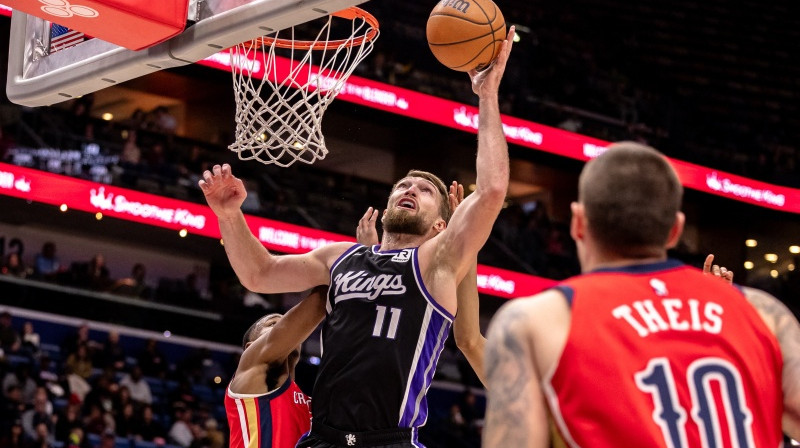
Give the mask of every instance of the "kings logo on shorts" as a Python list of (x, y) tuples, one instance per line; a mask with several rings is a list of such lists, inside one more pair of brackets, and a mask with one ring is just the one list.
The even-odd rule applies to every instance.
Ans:
[(383, 295), (400, 295), (406, 293), (406, 288), (403, 282), (402, 275), (392, 275), (388, 274), (372, 275), (365, 271), (348, 271), (348, 272), (336, 275), (334, 279), (334, 293), (336, 302), (353, 299), (366, 299), (371, 301)]

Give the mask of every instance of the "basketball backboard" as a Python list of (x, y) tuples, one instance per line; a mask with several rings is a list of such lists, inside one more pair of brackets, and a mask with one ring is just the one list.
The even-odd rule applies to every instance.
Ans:
[(7, 87), (7, 95), (11, 101), (24, 106), (43, 106), (58, 103), (160, 70), (194, 63), (241, 42), (312, 20), (360, 3), (366, 0), (187, 0), (189, 4), (186, 29), (180, 34), (166, 41), (139, 51), (133, 51), (99, 39), (91, 39), (65, 49), (50, 53), (49, 46), (51, 21), (15, 10), (12, 16)]

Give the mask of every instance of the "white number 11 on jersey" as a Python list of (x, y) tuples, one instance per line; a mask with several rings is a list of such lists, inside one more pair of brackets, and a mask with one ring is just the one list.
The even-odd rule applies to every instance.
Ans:
[[(391, 314), (389, 326), (387, 331), (385, 337), (389, 339), (395, 339), (397, 329), (402, 309), (390, 307), (389, 310)], [(386, 306), (376, 305), (377, 315), (373, 330), (372, 336), (377, 337), (381, 337), (383, 327), (386, 315)]]

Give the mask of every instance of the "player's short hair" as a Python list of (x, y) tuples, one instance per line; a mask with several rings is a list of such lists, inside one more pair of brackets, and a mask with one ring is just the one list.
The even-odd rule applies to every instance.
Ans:
[(681, 206), (683, 188), (673, 168), (664, 156), (653, 148), (633, 142), (621, 142), (610, 145), (606, 152), (586, 164), (580, 176), (579, 185), (579, 201), (583, 204), (588, 226), (591, 230), (593, 238), (603, 248), (625, 256), (636, 258), (652, 254), (652, 249), (663, 249)]
[(247, 344), (254, 341), (261, 335), (264, 328), (269, 321), (276, 318), (280, 318), (284, 315), (277, 313), (272, 313), (264, 316), (251, 325), (248, 329), (244, 334), (242, 342), (242, 349), (246, 348)]
[(450, 209), (448, 188), (439, 177), (432, 173), (426, 171), (416, 170), (410, 170), (405, 177), (418, 177), (429, 181), (435, 186), (441, 198), (440, 209), (440, 215), (447, 224), (452, 216), (452, 210)]

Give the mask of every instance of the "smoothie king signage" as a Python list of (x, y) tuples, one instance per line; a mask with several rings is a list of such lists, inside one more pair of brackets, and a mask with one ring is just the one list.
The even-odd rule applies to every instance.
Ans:
[[(185, 230), (189, 233), (214, 238), (221, 238), (216, 217), (208, 206), (159, 196), (22, 167), (0, 163), (0, 194), (58, 206), (64, 204), (70, 209), (93, 213), (168, 229)], [(355, 241), (352, 237), (253, 216), (245, 215), (248, 226), (263, 245), (271, 250), (287, 253), (304, 253), (327, 244), (342, 241)], [(480, 292), (500, 297), (511, 298), (534, 294), (554, 284), (552, 280), (481, 265), (478, 269), (478, 284)]]

